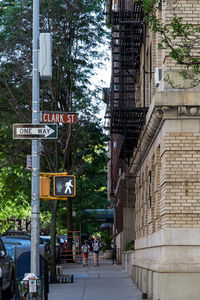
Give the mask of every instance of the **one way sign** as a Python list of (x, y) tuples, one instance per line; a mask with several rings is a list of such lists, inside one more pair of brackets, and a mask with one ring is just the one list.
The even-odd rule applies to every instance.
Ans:
[(58, 135), (58, 125), (56, 124), (13, 124), (13, 138), (16, 139), (57, 139)]

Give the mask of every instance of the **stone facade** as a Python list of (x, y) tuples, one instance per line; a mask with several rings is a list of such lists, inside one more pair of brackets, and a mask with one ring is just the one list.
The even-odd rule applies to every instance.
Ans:
[[(182, 105), (178, 106), (173, 105), (164, 107), (165, 112), (162, 119), (162, 127), (157, 138), (159, 138), (159, 143), (153, 144), (154, 149), (147, 153), (142, 166), (137, 174), (136, 189), (136, 234), (138, 238), (145, 236), (148, 233), (153, 233), (161, 228), (200, 227), (200, 219), (197, 217), (200, 212), (199, 194), (200, 190), (199, 182), (200, 168), (200, 153), (199, 108), (196, 106), (186, 106)], [(190, 101), (194, 97), (198, 98), (199, 93), (194, 93), (176, 92), (174, 96), (182, 96)], [(174, 93), (166, 92), (165, 99), (169, 97), (168, 102), (171, 102)], [(162, 111), (162, 107), (158, 109)]]
[[(153, 295), (153, 299), (171, 300), (188, 299), (189, 295), (198, 300), (200, 291), (197, 274), (200, 273), (200, 193), (200, 122), (199, 118), (200, 100), (200, 92), (172, 91), (164, 91), (156, 93), (150, 106), (145, 127), (143, 131), (142, 143), (139, 157), (136, 150), (132, 161), (143, 160), (140, 169), (136, 164), (132, 164), (131, 173), (137, 175), (136, 188), (136, 249), (134, 267), (134, 277), (141, 289), (145, 286), (139, 279), (141, 271), (147, 285), (143, 292)], [(165, 294), (164, 290), (166, 285), (170, 286), (170, 293)], [(191, 281), (197, 282), (193, 291), (190, 286)], [(183, 281), (185, 289), (177, 289)], [(147, 288), (152, 285), (153, 290)]]
[[(200, 90), (199, 86), (190, 89), (191, 82), (183, 80), (177, 72), (181, 69), (169, 56), (169, 50), (156, 50), (161, 36), (148, 30), (146, 44), (146, 67), (147, 72), (146, 85), (147, 104), (149, 107), (145, 126), (139, 140), (137, 148), (133, 151), (132, 163), (130, 167), (130, 173), (137, 178), (135, 186), (136, 198), (135, 212), (136, 216), (135, 231), (136, 229), (135, 258), (133, 264), (133, 277), (142, 291), (149, 299), (158, 300), (176, 300), (199, 299), (200, 291), (199, 279), (200, 273), (200, 154)], [(166, 0), (158, 11), (158, 15), (168, 27), (175, 11), (179, 18), (184, 17), (184, 22), (199, 25), (200, 15), (200, 2), (196, 0), (187, 1), (183, 0), (176, 1)], [(138, 95), (143, 98), (143, 51), (141, 51), (140, 75), (138, 79)], [(162, 79), (159, 86), (155, 87), (155, 79), (152, 75), (156, 68), (162, 68)], [(174, 89), (163, 79), (167, 73), (177, 86), (183, 87), (183, 89)]]
[[(138, 139), (137, 146), (133, 150), (133, 154), (128, 164), (123, 170), (124, 177), (118, 176), (116, 183), (117, 219), (119, 230), (117, 240), (121, 248), (124, 247), (123, 238), (128, 225), (124, 222), (126, 210), (132, 209), (135, 214), (135, 224), (129, 223), (136, 236), (134, 258), (132, 262), (134, 268), (130, 272), (144, 295), (153, 300), (186, 300), (191, 299), (196, 300), (200, 299), (200, 190), (200, 87), (191, 88), (191, 82), (183, 79), (179, 74), (180, 66), (170, 57), (167, 49), (158, 50), (158, 45), (161, 40), (160, 34), (147, 29), (146, 36), (146, 47), (142, 46), (140, 58), (140, 63), (136, 78), (136, 107), (142, 107), (144, 94), (146, 94), (145, 102), (148, 107), (145, 125)], [(165, 0), (156, 13), (168, 27), (174, 13), (179, 17), (183, 17), (184, 22), (199, 26), (200, 14), (200, 0)], [(156, 68), (162, 69), (162, 80), (156, 85), (154, 76)], [(176, 86), (183, 87), (175, 90), (164, 79), (167, 73)], [(145, 66), (146, 77), (144, 83), (144, 62)], [(119, 2), (115, 0), (116, 10)], [(128, 183), (129, 178), (135, 179)]]

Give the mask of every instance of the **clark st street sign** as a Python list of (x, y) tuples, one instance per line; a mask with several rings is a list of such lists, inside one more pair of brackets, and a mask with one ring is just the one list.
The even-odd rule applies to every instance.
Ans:
[(47, 124), (49, 125), (43, 124), (32, 124), (28, 123), (30, 124), (13, 124), (13, 138), (16, 139), (57, 139), (58, 137), (58, 125), (56, 124)]
[(65, 113), (56, 112), (58, 113), (52, 112), (41, 112), (41, 122), (44, 123), (59, 123), (76, 124), (77, 122), (77, 114), (75, 113)]

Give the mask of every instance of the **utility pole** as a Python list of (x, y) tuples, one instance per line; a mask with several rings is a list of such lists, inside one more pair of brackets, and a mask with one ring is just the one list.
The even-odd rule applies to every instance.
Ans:
[[(40, 208), (40, 193), (39, 189), (40, 169), (40, 158), (39, 154), (40, 146), (40, 140), (34, 139), (32, 141), (32, 178), (31, 201), (31, 205), (32, 209), (31, 214), (31, 272), (39, 276), (39, 243), (39, 236), (40, 230), (39, 226)], [(39, 43), (39, 0), (33, 0), (33, 29), (32, 60), (33, 64), (32, 68), (32, 124), (40, 124), (40, 114), (39, 91), (39, 74), (38, 65)]]

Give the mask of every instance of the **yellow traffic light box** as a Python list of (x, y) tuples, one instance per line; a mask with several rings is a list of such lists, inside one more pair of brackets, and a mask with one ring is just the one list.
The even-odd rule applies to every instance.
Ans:
[(50, 196), (50, 179), (51, 178), (47, 177), (40, 176), (40, 198), (44, 198), (43, 197), (45, 198)]
[[(40, 175), (40, 198), (44, 199), (45, 200), (67, 200), (68, 197), (75, 197), (76, 193), (76, 180), (75, 176), (71, 175), (69, 175), (66, 173), (45, 173), (41, 172)], [(51, 180), (52, 176), (53, 178), (53, 190), (54, 196), (51, 196), (50, 192)]]

